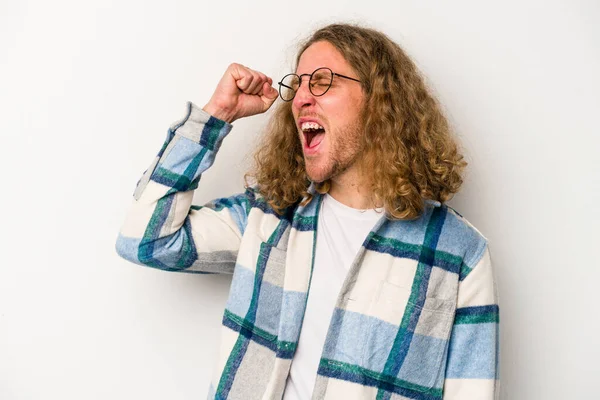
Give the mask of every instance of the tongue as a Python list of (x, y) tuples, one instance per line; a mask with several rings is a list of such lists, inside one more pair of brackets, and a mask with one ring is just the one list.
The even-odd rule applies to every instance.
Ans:
[(308, 145), (309, 148), (313, 148), (319, 145), (322, 141), (325, 135), (324, 132), (323, 132), (313, 135), (310, 139)]

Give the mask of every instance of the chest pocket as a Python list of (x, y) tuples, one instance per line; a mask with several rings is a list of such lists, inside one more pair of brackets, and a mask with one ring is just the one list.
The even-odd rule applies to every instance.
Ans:
[(427, 297), (422, 301), (411, 299), (411, 289), (386, 281), (381, 281), (376, 296), (371, 303), (370, 312), (371, 318), (363, 354), (363, 366), (369, 370), (375, 372), (384, 380), (398, 386), (420, 391), (427, 391), (433, 388), (442, 388), (448, 345), (457, 301), (431, 297)]
[(265, 242), (261, 242), (256, 264), (256, 272), (262, 275), (259, 295), (257, 305), (255, 326), (262, 331), (267, 332), (271, 341), (276, 340), (276, 336), (279, 328), (283, 286), (283, 281), (286, 256), (286, 251), (271, 245)]

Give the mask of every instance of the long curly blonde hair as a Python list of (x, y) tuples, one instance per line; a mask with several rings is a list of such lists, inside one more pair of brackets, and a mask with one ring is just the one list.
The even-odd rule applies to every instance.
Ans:
[[(365, 95), (365, 104), (362, 114), (363, 131), (362, 144), (363, 153), (359, 166), (365, 180), (371, 184), (371, 203), (384, 206), (388, 219), (416, 219), (423, 213), (425, 198), (445, 203), (458, 191), (463, 182), (461, 174), (467, 165), (438, 102), (430, 93), (419, 70), (406, 53), (383, 33), (372, 29), (349, 24), (331, 24), (318, 30), (300, 46), (295, 62), (297, 66), (302, 53), (312, 44), (319, 41), (327, 41), (337, 49), (358, 75)], [(287, 207), (298, 203), (305, 204), (313, 198), (307, 190), (311, 183), (306, 173), (303, 154), (290, 102), (282, 102), (275, 109), (261, 142), (254, 155), (254, 167), (245, 177), (246, 185), (250, 187), (249, 178), (255, 182), (258, 191), (275, 211), (282, 214)], [(331, 184), (329, 180), (314, 185), (319, 193), (327, 193)]]

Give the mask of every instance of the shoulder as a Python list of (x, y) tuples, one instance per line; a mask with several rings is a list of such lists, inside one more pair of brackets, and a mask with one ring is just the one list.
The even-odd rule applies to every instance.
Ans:
[(463, 259), (463, 263), (469, 268), (473, 268), (482, 257), (489, 243), (488, 238), (470, 221), (465, 216), (449, 205), (445, 204), (440, 206), (446, 210), (446, 217), (442, 233), (444, 242), (451, 244), (454, 249), (454, 255), (459, 256)]
[(487, 242), (488, 238), (472, 223), (463, 215), (456, 210), (452, 207), (444, 203), (444, 205), (447, 209), (449, 215), (464, 227), (464, 229), (471, 231), (482, 240)]
[(259, 186), (253, 185), (255, 186), (248, 186), (246, 189), (245, 195), (249, 202), (250, 212), (258, 212), (275, 218), (281, 220), (286, 220), (291, 222), (298, 207), (300, 200), (296, 203), (286, 208), (279, 213), (275, 210), (268, 200), (260, 191)]

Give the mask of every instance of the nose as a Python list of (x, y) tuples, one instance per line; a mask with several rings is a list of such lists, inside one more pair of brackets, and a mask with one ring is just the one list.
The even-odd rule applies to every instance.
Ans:
[(310, 92), (309, 87), (309, 80), (305, 78), (302, 81), (294, 97), (293, 102), (293, 106), (297, 109), (315, 104), (315, 96)]

